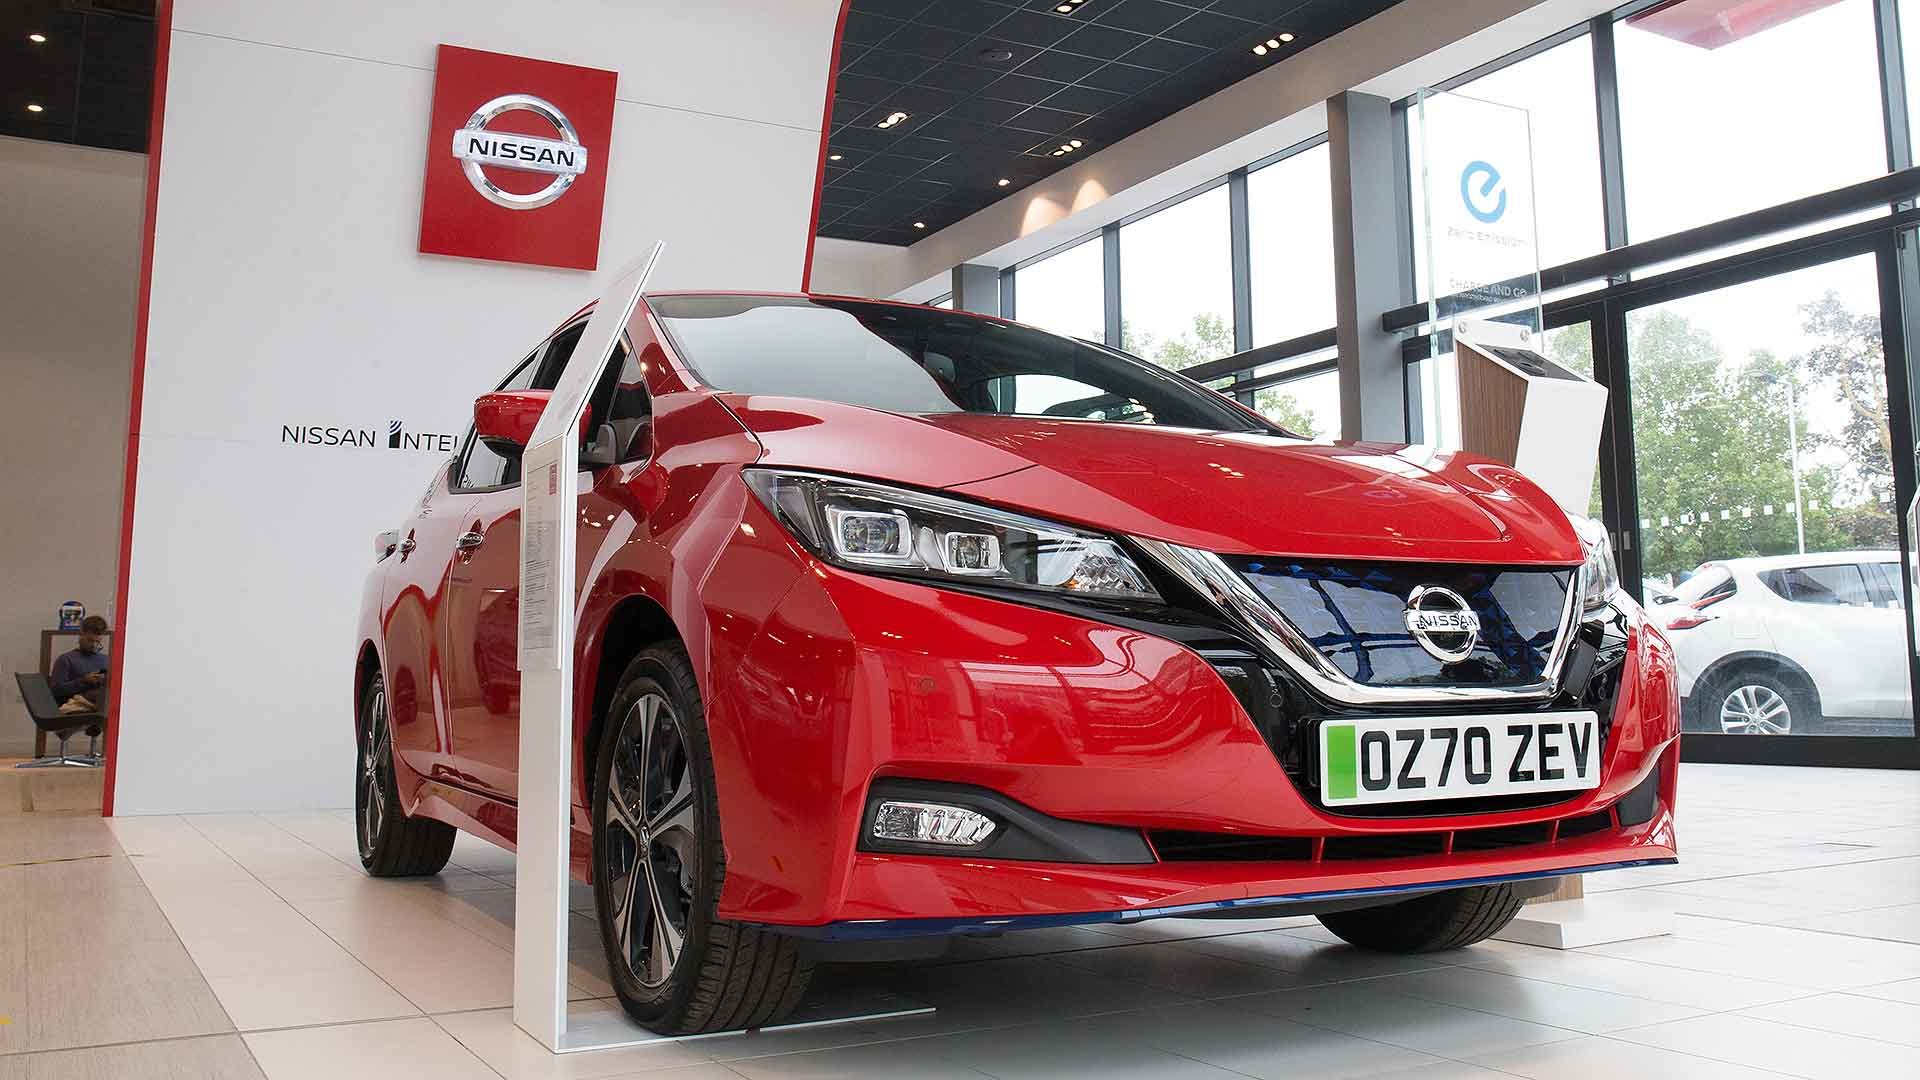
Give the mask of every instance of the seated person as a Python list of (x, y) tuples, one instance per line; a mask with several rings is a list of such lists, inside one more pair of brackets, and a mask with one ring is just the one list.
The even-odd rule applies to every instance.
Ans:
[(52, 666), (49, 682), (57, 703), (64, 704), (77, 696), (84, 696), (93, 708), (104, 706), (108, 677), (108, 657), (101, 649), (102, 639), (108, 629), (107, 621), (97, 614), (84, 618), (76, 647), (58, 657)]

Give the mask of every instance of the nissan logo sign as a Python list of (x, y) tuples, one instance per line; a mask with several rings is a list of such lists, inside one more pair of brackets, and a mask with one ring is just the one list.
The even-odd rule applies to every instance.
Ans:
[(1405, 625), (1416, 641), (1427, 653), (1444, 663), (1454, 663), (1467, 659), (1476, 647), (1480, 625), (1478, 617), (1461, 595), (1443, 587), (1423, 585), (1415, 588), (1406, 602)]
[[(588, 152), (571, 122), (552, 103), (530, 94), (506, 94), (482, 104), (453, 136), (453, 153), (474, 189), (483, 197), (497, 205), (514, 210), (533, 210), (550, 204), (559, 199), (588, 168)], [(516, 111), (532, 112), (556, 128), (559, 138), (547, 138), (490, 130), (486, 126), (501, 115)], [(522, 194), (502, 189), (487, 176), (485, 168), (497, 168), (553, 175), (553, 180), (537, 192)]]

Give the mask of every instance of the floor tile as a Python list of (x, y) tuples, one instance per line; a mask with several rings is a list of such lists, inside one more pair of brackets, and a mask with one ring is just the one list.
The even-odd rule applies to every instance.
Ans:
[(1100, 1017), (1094, 1030), (1112, 1030), (1137, 1038), (1153, 1046), (1243, 1074), (1277, 1080), (1296, 1077), (1334, 1078), (1367, 1076), (1442, 1062), (1430, 1055), (1320, 1027), (1314, 1027), (1216, 1002)]
[(1574, 950), (1560, 950), (1503, 942), (1488, 942), (1476, 947), (1472, 968), (1713, 1011), (1723, 1011), (1811, 995), (1814, 991), (1807, 987), (1691, 970)]
[(1543, 1080), (1619, 1080), (1625, 1076), (1640, 1080), (1769, 1080), (1781, 1074), (1656, 1047), (1599, 1037), (1588, 1037), (1481, 1056), (1474, 1060), (1503, 1072)]
[(365, 967), (350, 959), (339, 967), (318, 970), (208, 976), (208, 983), (236, 1027), (242, 1031), (299, 1026), (322, 1025), (418, 1015), (419, 1010)]
[(1690, 1019), (1617, 1033), (1615, 1038), (1739, 1064), (1821, 1080), (1858, 1080), (1862, 1077), (1920, 1076), (1920, 1048), (1767, 1021), (1743, 1015), (1723, 1014)]
[[(447, 1014), (435, 1017), (435, 1022), (505, 1080), (598, 1080), (649, 1073), (691, 1065), (710, 1065), (713, 1059), (695, 1042), (664, 1041), (644, 1046), (555, 1056), (514, 1024), (511, 1008)], [(682, 1073), (667, 1073), (676, 1080), (685, 1080)]]
[(1700, 1015), (1703, 1010), (1659, 1001), (1475, 969), (1454, 968), (1379, 979), (1373, 985), (1383, 990), (1542, 1024), (1595, 1034)]
[[(0, 1061), (0, 1080), (235, 1080), (262, 1080), (263, 1075), (240, 1037), (231, 1035), (128, 1044), (32, 1054)], [(8, 1072), (9, 1061), (15, 1071)]]
[(1106, 976), (1166, 989), (1199, 998), (1232, 996), (1304, 985), (1307, 980), (1285, 969), (1214, 956), (1164, 943), (1147, 943), (1056, 954), (1054, 958), (1060, 963)]
[(1229, 1000), (1234, 1007), (1325, 1028), (1442, 1057), (1456, 1059), (1578, 1037), (1575, 1031), (1386, 992), (1369, 981), (1278, 992)]
[(335, 1080), (346, 1076), (361, 1080), (498, 1080), (497, 1075), (431, 1019), (416, 1019), (250, 1033), (243, 1036), (267, 1080)]
[(1781, 1023), (1920, 1047), (1920, 1005), (1853, 994), (1826, 994), (1807, 998), (1744, 1010), (1741, 1015)]

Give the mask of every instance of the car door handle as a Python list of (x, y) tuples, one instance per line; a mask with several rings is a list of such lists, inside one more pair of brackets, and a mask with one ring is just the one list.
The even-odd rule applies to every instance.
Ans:
[(469, 551), (481, 545), (484, 541), (485, 537), (484, 533), (477, 531), (470, 531), (459, 536), (454, 544), (458, 551)]

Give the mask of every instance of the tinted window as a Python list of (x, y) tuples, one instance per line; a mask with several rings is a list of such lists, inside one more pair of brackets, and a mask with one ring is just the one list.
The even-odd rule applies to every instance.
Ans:
[[(500, 455), (478, 440), (470, 426), (457, 474), (456, 489), (490, 488), (516, 482), (518, 478), (518, 460)], [(529, 389), (539, 365), (534, 362), (539, 355), (539, 350), (530, 355), (496, 388), (496, 392)]]
[(1115, 352), (1026, 327), (922, 308), (854, 301), (732, 296), (676, 296), (649, 298), (683, 358), (709, 387), (732, 392), (820, 399), (909, 414), (980, 413), (1159, 424), (1214, 430), (1261, 430), (1261, 426), (1215, 394)]
[(1836, 565), (1785, 569), (1780, 572), (1788, 598), (1797, 603), (1856, 606), (1871, 606), (1867, 585), (1858, 564), (1840, 564)]

